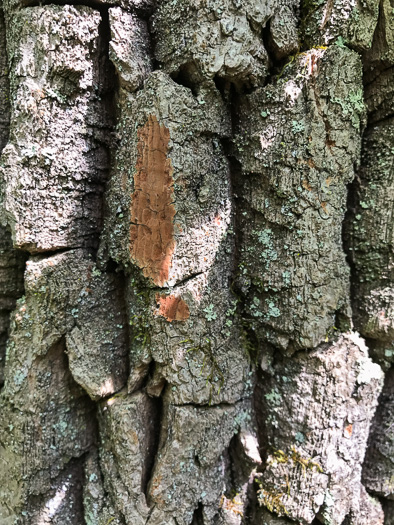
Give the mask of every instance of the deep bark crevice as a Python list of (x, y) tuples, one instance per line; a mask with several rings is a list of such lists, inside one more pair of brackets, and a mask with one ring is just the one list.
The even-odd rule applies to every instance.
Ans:
[(141, 478), (141, 490), (146, 497), (146, 501), (150, 504), (149, 489), (152, 479), (159, 450), (164, 417), (164, 407), (163, 396), (155, 398), (153, 396), (151, 399), (152, 410), (151, 417), (154, 426), (153, 435), (149, 436), (152, 441), (148, 453), (145, 458), (144, 467)]

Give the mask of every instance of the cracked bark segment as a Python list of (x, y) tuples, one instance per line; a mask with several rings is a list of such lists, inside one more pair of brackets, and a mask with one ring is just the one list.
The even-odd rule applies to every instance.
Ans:
[[(219, 246), (227, 232), (231, 212), (229, 170), (219, 141), (210, 133), (222, 133), (227, 126), (225, 118), (215, 120), (216, 114), (210, 115), (188, 89), (177, 85), (163, 72), (153, 72), (145, 84), (145, 88), (132, 96), (122, 90), (120, 101), (121, 116), (118, 131), (120, 142), (113, 174), (111, 178), (107, 201), (110, 212), (105, 227), (105, 243), (112, 258), (128, 269), (133, 261), (156, 286), (171, 286), (193, 275), (207, 270), (212, 264)], [(136, 243), (137, 232), (141, 241)]]
[(370, 72), (365, 73), (367, 83), (365, 86), (365, 100), (368, 111), (368, 123), (370, 126), (394, 115), (394, 66), (383, 70), (374, 69)]
[(85, 476), (83, 490), (84, 517), (86, 525), (108, 525), (109, 522), (115, 525), (125, 525), (124, 521), (118, 513), (114, 509), (110, 502), (107, 494), (105, 493), (97, 448), (93, 448), (88, 454), (85, 463)]
[(391, 0), (380, 0), (379, 5), (379, 17), (373, 39), (372, 46), (364, 54), (363, 59), (365, 66), (367, 76), (372, 73), (373, 76), (375, 68), (385, 68), (394, 64), (394, 15)]
[(360, 510), (361, 472), (370, 426), (376, 407), (383, 382), (383, 374), (379, 366), (371, 361), (363, 340), (353, 333), (340, 336), (336, 342), (322, 345), (310, 353), (300, 352), (291, 358), (278, 361), (262, 376), (256, 412), (261, 418), (261, 432), (260, 441), (266, 452), (266, 469), (261, 473), (259, 495), (262, 504), (279, 515), (308, 524), (318, 514), (323, 523), (339, 525), (350, 512), (357, 516)]
[(278, 61), (283, 59), (285, 57), (294, 54), (299, 48), (298, 26), (299, 22), (297, 15), (299, 4), (298, 0), (290, 2), (286, 2), (277, 9), (269, 22), (269, 34), (268, 39), (269, 51), (273, 53), (274, 58)]
[[(9, 346), (7, 378), (0, 401), (2, 417), (0, 432), (0, 520), (5, 523), (47, 523), (46, 518), (51, 518), (51, 523), (56, 523), (56, 513), (64, 518), (60, 523), (72, 523), (73, 508), (64, 509), (61, 505), (62, 499), (73, 499), (75, 491), (71, 488), (78, 480), (78, 473), (67, 472), (70, 459), (80, 457), (91, 445), (95, 435), (94, 419), (91, 417), (93, 408), (84, 392), (73, 380), (68, 369), (63, 340), (55, 342), (46, 353), (40, 355), (31, 343), (27, 349), (16, 344), (17, 334), (22, 331), (29, 322), (26, 317), (34, 313), (21, 302), (15, 314), (11, 332), (11, 342)], [(65, 473), (67, 476), (67, 483), (63, 483)], [(22, 366), (17, 360), (24, 361)]]
[(124, 307), (120, 300), (119, 280), (111, 274), (101, 274), (86, 253), (82, 250), (74, 250), (49, 257), (35, 256), (28, 262), (25, 276), (26, 296), (19, 301), (18, 308), (14, 316), (14, 324), (5, 374), (6, 378), (5, 388), (9, 395), (15, 395), (29, 374), (33, 356), (44, 356), (48, 350), (62, 338), (66, 336), (66, 349), (69, 354), (70, 368), (76, 381), (81, 383), (93, 399), (110, 394), (124, 386), (127, 374), (127, 349), (124, 321)]
[(3, 204), (6, 218), (12, 229), (15, 246), (34, 252), (53, 250), (69, 247), (95, 246), (101, 226), (101, 199), (109, 162), (106, 144), (111, 121), (104, 106), (107, 87), (104, 77), (108, 72), (107, 62), (101, 58), (102, 50), (99, 32), (101, 17), (98, 12), (87, 7), (49, 6), (41, 8), (29, 8), (7, 15), (9, 38), (8, 52), (12, 59), (10, 72), (12, 115), (9, 144), (3, 149), (1, 176), (4, 186)]
[(166, 408), (159, 450), (149, 487), (149, 497), (151, 502), (162, 514), (163, 523), (171, 517), (180, 525), (187, 525), (192, 523), (194, 512), (200, 503), (203, 507), (204, 523), (211, 523), (220, 508), (221, 494), (226, 490), (226, 451), (233, 436), (250, 416), (248, 408), (241, 403), (235, 406), (202, 407), (184, 406), (179, 407), (170, 405)]
[(109, 56), (117, 71), (122, 86), (130, 91), (134, 91), (139, 88), (145, 79), (153, 69), (150, 55), (149, 44), (150, 43), (147, 22), (142, 20), (132, 13), (127, 12), (120, 8), (111, 8), (109, 11), (109, 19), (111, 34), (111, 38), (109, 46)]
[(369, 340), (372, 348), (378, 359), (389, 362), (393, 362), (394, 322), (393, 318), (394, 312), (394, 246), (393, 227), (394, 173), (392, 167), (392, 159), (394, 144), (394, 119), (390, 118), (382, 122), (372, 124), (364, 135), (362, 161), (353, 196), (352, 208), (346, 226), (346, 235), (348, 250), (354, 269), (353, 279), (354, 283), (354, 293), (353, 302), (355, 327)]
[(166, 318), (156, 314), (161, 305), (157, 301), (156, 293), (143, 288), (138, 280), (130, 279), (127, 298), (132, 338), (130, 357), (131, 373), (129, 381), (129, 392), (138, 389), (148, 372), (149, 363), (154, 362), (154, 370), (149, 379), (147, 389), (153, 395), (159, 395), (165, 383), (169, 383), (168, 396), (173, 404), (193, 403), (197, 404), (220, 403), (233, 403), (250, 394), (253, 383), (250, 359), (236, 313), (237, 303), (228, 288), (229, 276), (231, 268), (226, 258), (226, 254), (221, 251), (218, 255), (216, 263), (209, 273), (204, 273), (168, 291), (169, 295), (160, 295), (167, 298), (175, 297), (187, 304), (189, 311), (189, 317), (170, 321)]
[(347, 185), (354, 177), (354, 163), (358, 162), (360, 151), (360, 130), (364, 117), (361, 65), (357, 53), (334, 46), (326, 50), (312, 50), (302, 54), (283, 71), (287, 78), (247, 95), (240, 107), (238, 132), (235, 138), (236, 153), (241, 163), (243, 177), (239, 179), (238, 193), (243, 211), (239, 218), (239, 228), (242, 232), (238, 285), (246, 296), (246, 314), (260, 339), (268, 341), (281, 349), (313, 348), (331, 334), (337, 311), (349, 317), (349, 273), (342, 247), (342, 223), (346, 207)]
[(1, 52), (0, 57), (0, 153), (7, 143), (9, 132), (10, 110), (9, 89), (8, 66), (6, 44), (6, 30), (3, 10), (0, 8), (0, 48)]
[(69, 361), (69, 366), (75, 381), (82, 386), (94, 401), (118, 391), (126, 384), (128, 372), (128, 353), (127, 318), (123, 295), (123, 282), (119, 277), (113, 274), (101, 273), (90, 261), (83, 261), (86, 278), (76, 305), (72, 311), (75, 318), (75, 325), (66, 336), (66, 344)]
[(104, 488), (110, 496), (112, 504), (124, 519), (127, 525), (144, 525), (148, 520), (150, 512), (146, 499), (146, 489), (154, 459), (158, 438), (158, 431), (157, 426), (160, 421), (158, 410), (157, 401), (153, 400), (145, 393), (140, 392), (130, 395), (120, 394), (102, 403), (100, 407), (100, 426), (101, 436), (100, 463), (104, 478)]
[(307, 46), (311, 48), (321, 45), (325, 46), (336, 42), (342, 46), (346, 43), (359, 51), (364, 51), (371, 47), (374, 34), (378, 20), (380, 0), (304, 0), (302, 3), (303, 9), (301, 30)]
[(6, 346), (10, 321), (10, 313), (15, 307), (17, 299), (23, 295), (24, 289), (23, 277), (26, 258), (24, 254), (13, 249), (11, 234), (8, 228), (0, 226), (0, 387), (4, 381), (4, 362), (6, 351)]
[(367, 489), (376, 495), (394, 500), (394, 368), (392, 368), (386, 373), (385, 384), (382, 393), (379, 399), (379, 404), (373, 421), (369, 440), (369, 444), (363, 468), (363, 482)]
[[(215, 86), (204, 85), (196, 98), (189, 89), (178, 85), (162, 72), (154, 72), (145, 83), (144, 89), (131, 96), (123, 90), (120, 100), (121, 119), (119, 128), (120, 144), (107, 198), (110, 214), (106, 223), (102, 254), (108, 249), (109, 256), (122, 264), (129, 276), (128, 291), (129, 319), (131, 327), (131, 373), (129, 383), (129, 392), (139, 389), (153, 359), (156, 363), (154, 377), (148, 388), (157, 393), (165, 380), (170, 383), (174, 403), (235, 402), (251, 386), (243, 384), (248, 378), (250, 365), (244, 348), (239, 344), (240, 330), (235, 318), (236, 303), (230, 289), (232, 241), (229, 234), (232, 217), (231, 189), (229, 167), (219, 140), (221, 135), (229, 133), (227, 116), (206, 111), (201, 97), (218, 100)], [(172, 301), (171, 296), (182, 307), (171, 323), (159, 314), (161, 301)], [(162, 288), (161, 299), (157, 299), (157, 290), (153, 286)]]
[[(28, 261), (25, 276), (26, 296), (21, 299), (13, 315), (7, 354), (4, 389), (1, 396), (2, 423), (0, 427), (0, 441), (3, 446), (0, 452), (0, 518), (9, 519), (27, 511), (27, 523), (44, 523), (45, 515), (53, 523), (76, 523), (71, 519), (76, 508), (70, 505), (67, 520), (59, 501), (74, 497), (79, 480), (71, 481), (70, 489), (63, 487), (69, 483), (56, 481), (71, 458), (78, 458), (87, 451), (94, 441), (96, 431), (93, 413), (94, 408), (85, 392), (74, 381), (66, 354), (66, 339), (69, 347), (71, 370), (93, 397), (110, 393), (124, 385), (127, 373), (127, 347), (124, 340), (124, 327), (119, 324), (125, 312), (118, 312), (119, 282), (110, 275), (101, 275), (83, 250), (62, 253), (48, 258), (37, 256)], [(10, 475), (13, 481), (8, 485), (5, 475)], [(78, 355), (78, 362), (72, 352)]]
[(229, 80), (238, 85), (258, 86), (262, 84), (268, 72), (268, 56), (263, 44), (260, 34), (266, 22), (272, 14), (276, 2), (240, 2), (232, 0), (222, 0), (205, 2), (201, 0), (183, 0), (176, 3), (166, 0), (159, 5), (153, 17), (153, 32), (156, 42), (155, 57), (170, 74), (182, 72), (194, 82), (217, 77)]

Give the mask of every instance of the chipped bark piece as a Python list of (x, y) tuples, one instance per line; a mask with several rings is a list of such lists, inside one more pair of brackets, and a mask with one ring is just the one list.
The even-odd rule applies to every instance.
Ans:
[[(364, 341), (355, 334), (344, 334), (336, 342), (322, 345), (310, 353), (300, 352), (289, 359), (278, 360), (271, 372), (267, 372), (260, 383), (256, 413), (260, 421), (260, 442), (267, 455), (266, 467), (261, 474), (259, 496), (262, 505), (278, 514), (303, 523), (310, 523), (318, 513), (327, 521), (335, 525), (340, 525), (349, 513), (357, 514), (360, 505), (361, 471), (371, 423), (378, 401), (383, 382), (383, 374), (379, 366), (370, 360)], [(352, 431), (350, 436), (348, 425), (352, 425)]]
[[(219, 111), (207, 111), (190, 89), (178, 85), (163, 71), (154, 71), (146, 81), (142, 89), (133, 94), (122, 92), (118, 131), (120, 139), (107, 196), (109, 214), (106, 221), (101, 251), (123, 266), (127, 275), (127, 299), (130, 330), (130, 377), (128, 388), (131, 393), (140, 387), (151, 363), (154, 371), (147, 388), (155, 395), (162, 390), (165, 381), (173, 404), (192, 403), (202, 404), (238, 401), (252, 387), (248, 377), (251, 365), (248, 355), (240, 341), (241, 327), (236, 315), (236, 300), (229, 286), (233, 266), (234, 238), (230, 235), (232, 222), (231, 173), (220, 138), (229, 133), (225, 119)], [(130, 223), (136, 222), (131, 216), (137, 203), (144, 214), (156, 218), (152, 204), (147, 210), (147, 195), (137, 189), (153, 176), (154, 159), (147, 146), (148, 135), (154, 130), (161, 145), (156, 152), (167, 181), (162, 195), (163, 184), (156, 190), (157, 177), (150, 185), (153, 204), (160, 198), (172, 210), (165, 219), (170, 231), (165, 233), (174, 247), (167, 275), (159, 275), (164, 250), (159, 242), (158, 264), (149, 267), (150, 263), (130, 264)], [(191, 315), (181, 322), (170, 322), (157, 314), (157, 285), (168, 288), (161, 294), (181, 297), (188, 306)], [(131, 225), (136, 235), (141, 230), (140, 252), (151, 257), (153, 243), (146, 232), (149, 245), (143, 253), (141, 240), (145, 234), (143, 226)], [(205, 85), (201, 92), (208, 100), (218, 100), (218, 93), (214, 83)], [(152, 276), (156, 272), (156, 284), (146, 278), (148, 270)]]
[(394, 63), (394, 15), (391, 0), (381, 0), (379, 3), (379, 17), (375, 32), (374, 31), (372, 46), (364, 54), (363, 59), (367, 75), (367, 77), (370, 73), (374, 74), (374, 70), (382, 68), (383, 70)]
[(317, 2), (313, 1), (303, 2), (302, 19), (301, 30), (303, 38), (309, 48), (320, 46), (324, 46), (336, 43), (340, 45), (348, 44), (359, 51), (363, 51), (368, 50), (371, 46), (378, 20), (380, 0), (352, 0), (344, 2), (343, 0), (323, 0)]
[(385, 382), (382, 393), (379, 399), (379, 404), (372, 425), (368, 447), (363, 467), (363, 482), (366, 488), (375, 495), (394, 500), (394, 410), (394, 368), (392, 367), (386, 374)]
[(136, 15), (127, 12), (120, 8), (111, 8), (109, 11), (109, 19), (111, 34), (111, 39), (109, 45), (109, 57), (114, 65), (119, 76), (121, 85), (128, 90), (133, 91), (140, 87), (142, 83), (152, 70), (152, 63), (149, 48), (149, 35), (146, 21), (139, 19)]
[[(18, 321), (18, 314), (26, 315), (18, 309), (11, 330), (6, 382), (0, 400), (2, 423), (0, 430), (0, 521), (13, 523), (25, 515), (25, 523), (37, 523), (32, 519), (41, 511), (45, 511), (48, 495), (55, 496), (57, 490), (64, 492), (63, 496), (68, 497), (62, 486), (65, 484), (58, 485), (59, 476), (66, 474), (73, 459), (78, 460), (90, 447), (94, 441), (96, 432), (95, 421), (92, 416), (94, 408), (86, 394), (72, 379), (64, 350), (64, 340), (57, 341), (46, 353), (40, 355), (30, 342), (29, 348), (23, 348), (16, 343), (16, 332), (29, 322), (25, 319)], [(23, 370), (19, 361), (23, 359)]]
[(103, 43), (100, 33), (101, 16), (98, 11), (82, 6), (52, 6), (27, 8), (14, 13), (6, 13), (8, 37), (8, 54), (14, 58), (10, 61), (10, 94), (12, 117), (9, 142), (3, 151), (0, 175), (4, 190), (2, 215), (11, 227), (15, 246), (34, 253), (73, 247), (95, 247), (102, 223), (102, 195), (109, 167), (108, 132), (112, 125), (112, 118), (105, 105), (111, 85), (109, 61), (101, 58)]
[(361, 334), (368, 339), (376, 357), (381, 361), (393, 362), (394, 354), (391, 350), (394, 339), (394, 262), (393, 247), (394, 243), (393, 228), (394, 176), (392, 168), (392, 150), (394, 143), (394, 119), (390, 117), (380, 122), (374, 123), (369, 126), (363, 137), (363, 147), (362, 162), (352, 194), (352, 207), (346, 223), (345, 234), (347, 250), (354, 269), (352, 278), (354, 291), (353, 298), (354, 325)]
[(269, 36), (268, 40), (269, 44), (269, 49), (274, 55), (276, 60), (280, 60), (296, 52), (299, 48), (298, 27), (298, 20), (295, 13), (295, 9), (298, 5), (282, 5), (277, 11), (276, 9), (274, 16), (270, 19), (269, 26)]
[(342, 245), (342, 226), (347, 200), (347, 184), (354, 178), (354, 165), (359, 159), (361, 143), (360, 132), (365, 116), (362, 94), (362, 72), (360, 59), (355, 52), (333, 46), (327, 49), (311, 50), (298, 56), (286, 69), (286, 79), (280, 78), (277, 83), (255, 90), (242, 101), (239, 112), (239, 127), (235, 138), (236, 154), (241, 163), (243, 177), (238, 184), (237, 191), (243, 211), (238, 217), (238, 227), (241, 233), (238, 285), (247, 298), (245, 305), (245, 314), (260, 340), (266, 341), (285, 351), (314, 347), (332, 335), (337, 314), (346, 321), (349, 317), (350, 290), (349, 271)]
[(131, 281), (128, 287), (127, 302), (129, 306), (131, 333), (130, 367), (132, 372), (129, 382), (129, 391), (134, 391), (141, 383), (142, 375), (147, 373), (149, 363), (153, 360), (155, 364), (154, 373), (147, 386), (148, 391), (154, 395), (163, 388), (163, 381), (167, 383), (168, 399), (175, 404), (183, 404), (187, 403), (204, 404), (233, 403), (249, 394), (251, 386), (249, 376), (250, 362), (243, 345), (239, 323), (235, 314), (236, 308), (236, 300), (225, 286), (228, 281), (229, 263), (225, 253), (219, 252), (215, 265), (208, 275), (204, 273), (176, 287), (177, 293), (188, 305), (191, 317), (181, 322), (169, 322), (163, 317), (155, 314), (154, 306), (157, 305), (156, 292), (145, 290)]
[[(128, 368), (127, 359), (128, 352), (126, 335), (125, 314), (119, 279), (112, 274), (101, 273), (83, 250), (69, 251), (45, 258), (39, 255), (28, 260), (25, 275), (26, 295), (20, 300), (15, 315), (15, 322), (24, 330), (14, 330), (10, 341), (20, 356), (20, 361), (15, 362), (15, 356), (7, 360), (6, 367), (8, 376), (12, 375), (11, 370), (18, 366), (18, 376), (26, 377), (30, 364), (30, 352), (44, 356), (51, 346), (65, 336), (70, 368), (75, 380), (83, 386), (92, 398), (96, 399), (113, 393), (123, 387), (126, 381)], [(9, 378), (5, 385), (9, 392), (18, 392), (18, 383)], [(34, 323), (30, 320), (34, 316)]]
[[(212, 265), (229, 228), (232, 208), (229, 167), (217, 134), (227, 131), (227, 123), (215, 112), (206, 112), (204, 104), (200, 104), (189, 89), (178, 85), (161, 71), (155, 71), (149, 76), (142, 89), (133, 94), (122, 91), (118, 130), (120, 141), (107, 195), (108, 216), (105, 224), (102, 250), (106, 249), (111, 258), (122, 264), (129, 274), (136, 267), (141, 269), (143, 275), (151, 274), (150, 285), (171, 287), (191, 276), (208, 270)], [(155, 142), (159, 147), (152, 153), (152, 147)], [(149, 185), (149, 191), (143, 190), (144, 185)]]
[(157, 401), (150, 398), (147, 394), (140, 392), (130, 395), (122, 393), (103, 402), (100, 406), (99, 420), (101, 437), (100, 458), (101, 469), (104, 475), (104, 489), (109, 494), (111, 504), (120, 515), (124, 517), (127, 524), (140, 525), (146, 525), (150, 512), (146, 499), (146, 486), (149, 480), (157, 446), (160, 418)]
[(166, 296), (162, 296), (159, 294), (156, 295), (156, 300), (158, 304), (158, 308), (155, 312), (155, 314), (164, 317), (168, 322), (177, 321), (183, 321), (187, 320), (190, 316), (190, 312), (189, 308), (187, 304), (181, 297), (173, 296), (174, 295)]
[(171, 161), (168, 157), (168, 146), (170, 138), (169, 129), (158, 121), (156, 115), (150, 115), (146, 124), (138, 130), (138, 155), (134, 180), (134, 190), (131, 201), (130, 220), (130, 251), (131, 257), (142, 270), (144, 276), (150, 279), (156, 286), (163, 286), (168, 280), (173, 255), (175, 247), (174, 232), (174, 223), (175, 209), (173, 203), (173, 182)]
[(156, 42), (155, 57), (162, 64), (164, 69), (171, 74), (178, 72), (185, 74), (193, 82), (200, 82), (207, 79), (212, 79), (216, 76), (232, 82), (237, 85), (257, 86), (263, 83), (268, 71), (268, 56), (260, 36), (262, 28), (272, 13), (275, 2), (254, 2), (234, 3), (230, 0), (219, 0), (214, 6), (202, 0), (182, 0), (176, 4), (168, 0), (164, 0), (159, 6), (153, 17), (153, 30)]
[(163, 418), (163, 426), (157, 458), (148, 489), (150, 499), (163, 515), (163, 522), (172, 517), (181, 525), (186, 525), (192, 522), (194, 512), (200, 501), (203, 506), (206, 523), (214, 523), (213, 519), (219, 508), (221, 497), (226, 487), (226, 451), (232, 438), (248, 419), (249, 408), (240, 403), (234, 406), (218, 407), (167, 406)]
[(84, 516), (86, 521), (86, 525), (108, 525), (109, 522), (113, 525), (124, 525), (125, 523), (119, 513), (115, 512), (108, 495), (104, 490), (103, 479), (99, 461), (99, 456), (97, 448), (94, 448), (87, 454), (84, 468), (83, 502), (84, 510)]
[(24, 283), (23, 279), (25, 267), (26, 257), (23, 253), (13, 249), (10, 229), (0, 226), (0, 387), (4, 381), (4, 376), (3, 372), (5, 362), (6, 346), (10, 321), (10, 313), (15, 307), (17, 299), (21, 297), (24, 291)]

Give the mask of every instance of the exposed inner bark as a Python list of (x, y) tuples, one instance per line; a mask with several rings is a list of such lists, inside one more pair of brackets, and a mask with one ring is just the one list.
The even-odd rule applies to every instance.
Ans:
[(144, 276), (150, 279), (158, 286), (164, 286), (168, 278), (175, 246), (174, 233), (174, 225), (175, 209), (173, 203), (173, 185), (171, 161), (167, 156), (170, 138), (169, 131), (164, 124), (160, 124), (155, 115), (150, 115), (146, 124), (138, 130), (138, 155), (130, 213), (131, 222), (130, 231), (130, 251), (131, 257), (143, 271)]

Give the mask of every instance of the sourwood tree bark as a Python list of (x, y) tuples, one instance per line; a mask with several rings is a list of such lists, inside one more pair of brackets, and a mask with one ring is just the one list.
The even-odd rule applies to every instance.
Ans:
[(1, 0), (0, 19), (0, 525), (284, 525), (288, 523), (338, 525), (394, 525), (394, 519), (394, 9), (394, 0), (105, 0), (68, 1)]

